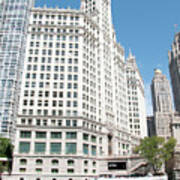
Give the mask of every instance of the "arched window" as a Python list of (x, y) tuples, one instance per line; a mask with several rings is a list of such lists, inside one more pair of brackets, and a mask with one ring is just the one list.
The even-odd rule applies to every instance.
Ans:
[(88, 165), (88, 161), (86, 159), (84, 162), (85, 167), (86, 166)]
[(27, 160), (25, 159), (20, 159), (20, 164), (22, 165), (26, 165), (27, 164)]
[(39, 165), (43, 164), (43, 160), (39, 159), (37, 159), (36, 162), (37, 165)]
[(70, 166), (74, 165), (74, 160), (69, 160), (68, 159), (67, 164)]
[(59, 161), (55, 159), (51, 161), (52, 163), (52, 165), (58, 165), (59, 163)]

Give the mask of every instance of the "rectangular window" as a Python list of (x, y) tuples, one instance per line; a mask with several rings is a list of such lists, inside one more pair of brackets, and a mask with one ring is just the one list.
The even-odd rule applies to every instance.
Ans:
[(96, 146), (92, 146), (91, 150), (93, 150), (91, 152), (94, 157), (96, 154)]
[(95, 143), (96, 141), (96, 136), (91, 136), (91, 141)]
[(83, 140), (88, 141), (89, 137), (89, 135), (87, 134), (83, 134)]
[(29, 153), (30, 151), (30, 142), (20, 142), (19, 147), (19, 152), (22, 153)]
[(51, 173), (56, 174), (58, 174), (59, 170), (57, 169), (51, 169)]
[(89, 149), (88, 144), (83, 144), (83, 153), (86, 155), (90, 154), (89, 153)]
[(44, 143), (35, 143), (35, 153), (45, 153), (46, 148), (46, 144)]
[(51, 154), (55, 154), (53, 153), (57, 154), (60, 154), (61, 152), (61, 143), (51, 143), (50, 146), (50, 150)]
[(74, 173), (74, 169), (69, 169), (67, 170), (68, 174), (70, 174)]
[(77, 133), (75, 132), (66, 132), (66, 139), (76, 139), (77, 137)]
[(66, 154), (76, 154), (77, 149), (76, 144), (77, 143), (66, 143)]
[(43, 172), (42, 171), (42, 169), (41, 168), (37, 168), (35, 169), (37, 173)]
[(31, 131), (21, 131), (20, 133), (20, 137), (23, 138), (31, 138)]
[(46, 138), (46, 132), (36, 132), (36, 138)]
[(69, 126), (67, 127), (71, 126), (71, 121), (70, 120), (66, 120), (66, 126)]
[(60, 132), (51, 132), (51, 138), (54, 139), (61, 139), (62, 135), (62, 133)]

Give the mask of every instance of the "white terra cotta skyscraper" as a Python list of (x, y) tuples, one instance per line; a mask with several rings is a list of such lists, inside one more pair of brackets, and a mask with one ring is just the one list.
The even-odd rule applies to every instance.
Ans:
[[(121, 171), (127, 173), (128, 168), (132, 165), (128, 159), (132, 153), (133, 147), (139, 143), (140, 135), (136, 136), (130, 133), (128, 116), (127, 95), (126, 66), (124, 54), (124, 49), (117, 43), (115, 33), (112, 27), (111, 6), (111, 0), (81, 0), (81, 10), (41, 8), (33, 8), (31, 12), (30, 23), (28, 31), (26, 55), (21, 91), (20, 106), (17, 126), (17, 130), (14, 155), (13, 178), (19, 180), (24, 180), (28, 177), (31, 180), (88, 180), (92, 177), (96, 177), (100, 175), (111, 173), (112, 168), (111, 161), (118, 161)], [(118, 168), (113, 173), (120, 173)], [(117, 159), (121, 157), (127, 160)]]

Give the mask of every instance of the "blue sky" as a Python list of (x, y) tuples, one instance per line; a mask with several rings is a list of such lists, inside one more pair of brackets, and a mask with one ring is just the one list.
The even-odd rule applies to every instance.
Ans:
[[(150, 91), (149, 87), (153, 76), (153, 72), (155, 68), (160, 68), (169, 78), (168, 63), (168, 51), (171, 47), (174, 35), (180, 28), (176, 29), (175, 30), (174, 24), (178, 24), (180, 26), (180, 0), (112, 0), (112, 4), (113, 22), (117, 36), (118, 42), (124, 47), (126, 51), (127, 56), (130, 47), (132, 49), (132, 53), (136, 56), (138, 66), (140, 70), (142, 76), (144, 80), (146, 92), (147, 110), (148, 114), (151, 114), (151, 102)], [(65, 8), (69, 7), (78, 9), (80, 5), (80, 0), (36, 0), (36, 6), (41, 6), (45, 4), (49, 7), (53, 7), (57, 6), (61, 8)]]

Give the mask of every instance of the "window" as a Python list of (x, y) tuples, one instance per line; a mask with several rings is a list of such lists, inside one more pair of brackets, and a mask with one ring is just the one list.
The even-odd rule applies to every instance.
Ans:
[(77, 127), (77, 120), (73, 120), (72, 122), (72, 126), (75, 127)]
[(86, 159), (84, 162), (84, 166), (87, 166), (88, 165), (88, 161)]
[(20, 137), (23, 138), (31, 138), (31, 131), (21, 131), (20, 133)]
[(58, 154), (61, 152), (61, 143), (52, 143), (51, 142), (50, 147), (51, 154), (55, 154), (53, 153)]
[(27, 160), (25, 159), (20, 159), (20, 164), (22, 165), (26, 165), (27, 164)]
[(77, 133), (75, 132), (66, 132), (66, 139), (76, 139), (77, 137)]
[(89, 149), (88, 144), (83, 144), (83, 153), (86, 155), (90, 154), (89, 153)]
[(46, 138), (46, 132), (36, 132), (36, 138), (40, 138), (38, 139), (42, 138)]
[(51, 169), (51, 173), (56, 174), (60, 171), (57, 169), (53, 169), (55, 168)]
[(92, 155), (95, 156), (96, 154), (96, 146), (92, 146)]
[(61, 139), (62, 135), (62, 133), (60, 132), (51, 132), (51, 138), (54, 139)]
[(36, 160), (36, 165), (42, 165), (43, 164), (43, 160), (39, 159)]
[(51, 161), (52, 165), (58, 165), (59, 163), (59, 161), (55, 159)]
[(26, 172), (26, 168), (20, 168), (19, 171), (22, 172)]
[(89, 135), (87, 134), (83, 134), (83, 140), (88, 141), (89, 137)]
[(46, 144), (44, 143), (35, 143), (35, 153), (44, 153), (46, 148)]
[(67, 169), (67, 173), (70, 174), (74, 173), (74, 169)]
[(37, 168), (34, 170), (38, 173), (42, 172), (42, 169), (41, 168)]
[(66, 126), (70, 126), (71, 125), (71, 121), (70, 120), (66, 120)]
[(67, 97), (70, 98), (71, 98), (71, 92), (67, 92)]
[(74, 164), (74, 160), (68, 160), (67, 162), (68, 166), (73, 166)]
[(93, 166), (95, 167), (96, 166), (96, 162), (94, 160), (93, 162)]
[(76, 150), (77, 152), (76, 147), (76, 143), (66, 143), (66, 154), (76, 154)]
[(96, 136), (91, 136), (91, 141), (95, 143), (96, 141)]
[(20, 142), (19, 147), (19, 152), (22, 153), (29, 153), (30, 149), (30, 142)]

